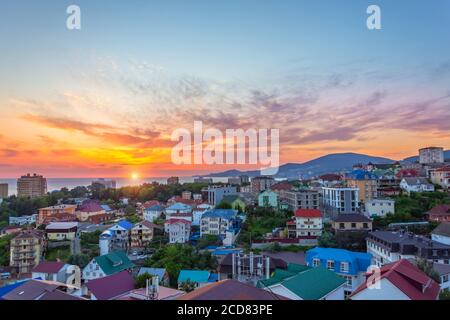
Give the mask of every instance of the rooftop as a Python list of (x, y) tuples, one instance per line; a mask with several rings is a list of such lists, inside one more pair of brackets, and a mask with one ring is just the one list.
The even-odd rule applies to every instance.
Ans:
[(180, 283), (188, 281), (200, 283), (204, 283), (208, 282), (210, 276), (210, 272), (209, 271), (199, 270), (181, 270), (178, 277), (178, 283)]
[(295, 213), (295, 217), (308, 218), (322, 218), (322, 213), (320, 210), (316, 209), (297, 209)]
[(362, 214), (353, 214), (347, 213), (349, 214), (341, 214), (337, 215), (337, 217), (332, 220), (335, 222), (343, 222), (341, 223), (350, 222), (372, 222), (372, 220)]
[(113, 275), (93, 280), (91, 280), (86, 284), (88, 288), (92, 293), (98, 300), (109, 300), (119, 296), (134, 289), (134, 284), (135, 282), (133, 276), (127, 271), (123, 271)]
[(115, 251), (108, 254), (100, 256), (94, 258), (97, 263), (106, 275), (111, 275), (118, 272), (134, 267), (134, 265), (128, 258), (125, 252), (121, 251)]
[(65, 262), (51, 261), (42, 261), (35, 267), (32, 270), (33, 273), (57, 273), (65, 266)]
[(432, 234), (440, 235), (443, 236), (450, 237), (450, 222), (441, 222), (432, 232)]

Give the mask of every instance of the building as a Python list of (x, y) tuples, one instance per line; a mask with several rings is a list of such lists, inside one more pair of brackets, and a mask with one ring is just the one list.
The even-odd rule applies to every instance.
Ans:
[(323, 204), (326, 211), (332, 214), (347, 213), (354, 213), (358, 211), (359, 207), (359, 189), (352, 187), (322, 187), (322, 193), (323, 197), (322, 198)]
[(0, 299), (7, 300), (23, 300), (21, 301), (29, 300), (27, 301), (36, 300), (53, 300), (57, 301), (72, 300), (86, 300), (84, 299), (65, 292), (68, 291), (68, 287), (66, 284), (57, 282), (48, 282), (50, 281), (32, 279), (20, 282), (16, 284), (10, 285), (7, 293), (0, 297)]
[(115, 180), (100, 178), (99, 179), (92, 181), (91, 185), (99, 184), (104, 186), (107, 189), (116, 189), (116, 182)]
[[(202, 215), (207, 211), (212, 209), (215, 208), (211, 205), (206, 203), (202, 203), (202, 204), (197, 205), (193, 208), (192, 215), (192, 225), (197, 226), (201, 225), (200, 224)], [(233, 203), (232, 206), (233, 208)]]
[(448, 290), (450, 290), (450, 265), (434, 263), (433, 265), (433, 269), (437, 272), (440, 278), (440, 285), (441, 291)]
[(384, 217), (388, 214), (395, 214), (395, 200), (388, 198), (380, 198), (378, 199), (374, 199), (370, 200), (365, 203), (365, 215), (369, 217)]
[(111, 241), (112, 241), (111, 245), (116, 249), (121, 250), (125, 250), (129, 248), (130, 246), (131, 234), (131, 230), (134, 226), (133, 224), (126, 220), (122, 220), (107, 230), (111, 232), (112, 237)]
[(48, 240), (52, 241), (56, 241), (73, 240), (76, 238), (78, 229), (78, 222), (53, 222), (46, 226), (45, 231)]
[(188, 191), (183, 191), (182, 194), (182, 199), (189, 200), (193, 199), (192, 198), (192, 192)]
[(134, 268), (134, 264), (130, 261), (124, 251), (113, 251), (113, 252), (93, 258), (90, 262), (83, 270), (82, 277), (85, 282), (92, 280), (101, 278), (118, 273), (125, 270), (130, 270)]
[(206, 189), (207, 195), (208, 203), (214, 206), (218, 205), (226, 195), (233, 195), (237, 194), (237, 188), (234, 186), (211, 186)]
[(304, 190), (292, 191), (285, 191), (281, 193), (280, 198), (281, 201), (285, 201), (287, 203), (289, 210), (294, 211), (294, 212), (299, 209), (312, 209), (316, 210), (320, 208), (319, 193), (317, 190), (312, 190), (302, 189)]
[(250, 182), (249, 177), (245, 175), (243, 175), (236, 177), (232, 177), (228, 178), (228, 184), (233, 185), (237, 185), (239, 186), (243, 184), (248, 184)]
[(449, 264), (450, 256), (450, 246), (437, 242), (425, 237), (416, 235), (408, 232), (380, 231), (371, 231), (366, 239), (368, 253), (372, 254), (373, 258), (373, 263), (378, 266), (381, 266), (404, 259), (423, 259), (437, 263)]
[(21, 177), (17, 180), (17, 197), (25, 197), (32, 198), (41, 197), (47, 194), (47, 180), (43, 176), (34, 174), (28, 174)]
[(66, 220), (69, 221), (75, 221), (77, 218), (75, 212), (77, 206), (73, 205), (61, 204), (63, 205), (58, 205), (39, 209), (38, 214), (37, 224), (39, 225), (56, 221)]
[(428, 148), (423, 148), (419, 150), (419, 163), (422, 164), (444, 163), (444, 149), (440, 147), (426, 147)]
[(6, 226), (8, 227), (1, 228), (0, 231), (0, 238), (6, 236), (21, 232), (22, 230), (22, 228), (18, 226)]
[(8, 189), (8, 184), (6, 183), (0, 183), (0, 199), (3, 199), (8, 197), (9, 196)]
[(167, 184), (170, 185), (174, 185), (179, 184), (179, 177), (176, 177), (174, 176), (167, 179)]
[(449, 189), (450, 187), (450, 166), (447, 166), (442, 168), (436, 169), (430, 171), (430, 179), (432, 183), (439, 185), (444, 189)]
[(171, 218), (173, 214), (191, 214), (193, 210), (193, 206), (189, 205), (179, 202), (176, 203), (170, 206), (165, 209), (166, 219), (170, 219)]
[(101, 206), (99, 202), (94, 200), (87, 200), (83, 202), (81, 206), (79, 206), (75, 213), (77, 217), (78, 220), (83, 222), (86, 221), (90, 221), (98, 223), (97, 221), (105, 221), (109, 219), (109, 217), (106, 213), (105, 209)]
[(444, 205), (438, 205), (434, 207), (425, 214), (428, 218), (429, 221), (443, 222), (448, 221), (446, 222), (450, 222), (450, 205), (442, 204)]
[(317, 181), (324, 186), (329, 187), (333, 187), (341, 183), (342, 183), (342, 176), (337, 174), (331, 173), (327, 174), (325, 174), (319, 177)]
[[(409, 261), (404, 259), (382, 266), (378, 277), (369, 272), (366, 276), (367, 281), (364, 281), (353, 293), (350, 297), (351, 300), (437, 300), (439, 296), (440, 288), (438, 284)], [(368, 287), (370, 283), (372, 288)]]
[(205, 212), (202, 216), (201, 220), (200, 231), (201, 236), (205, 235), (209, 235), (226, 236), (226, 232), (232, 229), (236, 228), (236, 224), (238, 223), (237, 215), (238, 211), (230, 209), (214, 209)]
[(287, 270), (276, 269), (271, 278), (259, 281), (256, 287), (264, 289), (276, 295), (284, 297), (290, 300), (344, 300), (344, 289), (346, 280), (323, 267), (319, 267), (313, 268), (300, 265), (295, 265), (289, 264)]
[(158, 204), (151, 206), (143, 209), (143, 216), (144, 220), (151, 222), (155, 222), (157, 219), (161, 218), (165, 211), (164, 207)]
[(432, 240), (450, 246), (450, 222), (441, 222), (431, 233)]
[(278, 193), (275, 192), (269, 189), (266, 190), (261, 192), (258, 196), (258, 206), (261, 207), (267, 207), (278, 208)]
[(10, 247), (10, 266), (18, 273), (30, 273), (33, 268), (38, 265), (41, 260), (44, 251), (45, 245), (44, 233), (39, 230), (27, 230), (22, 232), (11, 240)]
[(414, 177), (410, 178), (406, 177), (401, 180), (400, 185), (401, 189), (402, 189), (408, 193), (408, 194), (412, 192), (431, 192), (435, 191), (434, 185), (430, 183), (429, 183), (427, 179), (422, 177)]
[(166, 269), (164, 268), (155, 268), (145, 267), (141, 267), (137, 275), (140, 276), (146, 274), (151, 275), (149, 276), (154, 276), (158, 277), (159, 281), (160, 284), (165, 285), (169, 285), (169, 275)]
[(211, 283), (216, 281), (216, 277), (209, 272), (210, 271), (196, 270), (181, 270), (179, 274), (177, 282), (178, 284), (178, 289), (181, 289), (184, 283), (189, 282), (193, 283), (194, 284), (196, 288), (200, 288)]
[(378, 183), (377, 181), (378, 177), (374, 174), (368, 171), (364, 170), (354, 170), (346, 176), (346, 182), (348, 187), (358, 188), (359, 192), (358, 196), (360, 201), (363, 203), (378, 197)]
[(35, 279), (39, 278), (43, 280), (53, 281), (63, 283), (72, 287), (73, 290), (80, 289), (81, 285), (81, 274), (80, 269), (78, 266), (67, 264), (63, 262), (55, 261), (41, 261), (37, 266), (32, 269), (32, 278)]
[(251, 192), (255, 195), (257, 195), (266, 190), (277, 183), (273, 177), (267, 176), (260, 176), (252, 178), (251, 183)]
[(38, 214), (35, 214), (31, 215), (16, 217), (9, 217), (9, 224), (12, 225), (17, 225), (21, 226), (25, 225), (29, 225), (37, 222)]
[(144, 222), (136, 223), (131, 230), (131, 248), (145, 248), (150, 245), (153, 240), (154, 236), (161, 232), (162, 235), (162, 230), (163, 228), (159, 226), (148, 221), (142, 221)]
[(288, 223), (288, 234), (289, 238), (296, 238), (300, 240), (299, 244), (308, 245), (313, 245), (317, 244), (317, 240), (322, 234), (323, 226), (323, 222), (322, 211), (315, 209), (297, 209), (295, 213), (294, 219)]
[(334, 272), (346, 280), (344, 287), (344, 294), (346, 299), (354, 290), (356, 290), (365, 279), (365, 274), (371, 264), (372, 255), (371, 254), (359, 252), (355, 252), (342, 249), (317, 247), (306, 252), (306, 264), (310, 267), (317, 267), (321, 266), (329, 270)]
[(230, 204), (232, 209), (237, 210), (241, 212), (244, 212), (247, 204), (246, 205), (245, 199), (244, 199), (238, 194), (234, 195), (223, 196), (222, 202), (226, 202), (226, 203)]
[(98, 278), (90, 281), (86, 284), (87, 291), (86, 295), (90, 297), (90, 300), (114, 300), (119, 297), (135, 289), (135, 282), (133, 277), (129, 271), (124, 270), (124, 271), (119, 272), (102, 278)]
[(190, 221), (183, 219), (172, 219), (174, 218), (166, 220), (165, 225), (165, 231), (169, 236), (169, 243), (173, 244), (176, 243), (186, 243), (189, 241), (191, 233), (191, 227), (192, 223)]
[(244, 301), (254, 301), (287, 300), (285, 297), (279, 296), (262, 289), (253, 286), (249, 284), (230, 279), (219, 281), (202, 287), (184, 295), (180, 296), (177, 300), (190, 300), (199, 301), (204, 300), (227, 301), (239, 300)]
[(346, 232), (367, 232), (372, 231), (372, 220), (362, 214), (341, 214), (332, 219), (332, 228), (335, 233)]
[(200, 177), (195, 177), (194, 179), (194, 183), (211, 184), (213, 183), (213, 179), (212, 178)]

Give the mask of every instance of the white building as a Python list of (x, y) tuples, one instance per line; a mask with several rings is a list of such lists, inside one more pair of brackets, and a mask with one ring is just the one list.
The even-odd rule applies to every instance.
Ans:
[(450, 222), (442, 222), (431, 232), (432, 240), (443, 244), (450, 245)]
[(183, 219), (168, 219), (165, 224), (165, 231), (169, 236), (169, 243), (173, 244), (176, 243), (186, 243), (189, 241), (191, 229), (191, 222)]
[(440, 278), (440, 285), (441, 291), (444, 290), (450, 290), (450, 265), (433, 263), (433, 269), (439, 274)]
[(422, 177), (406, 177), (401, 180), (400, 184), (400, 188), (407, 192), (408, 194), (412, 192), (431, 192), (435, 191), (434, 185), (430, 183), (429, 183), (427, 179)]
[(323, 197), (322, 199), (324, 207), (333, 209), (338, 213), (351, 213), (356, 212), (359, 207), (359, 188), (353, 187), (322, 187), (322, 193)]
[(170, 219), (172, 215), (172, 214), (181, 213), (192, 213), (192, 206), (179, 202), (176, 203), (170, 206), (165, 209), (166, 219)]
[(192, 213), (193, 217), (192, 225), (197, 226), (201, 225), (200, 224), (201, 218), (204, 213), (209, 210), (213, 209), (213, 206), (209, 204), (205, 203), (203, 204), (198, 205), (193, 209)]
[(144, 209), (143, 212), (143, 216), (144, 220), (148, 221), (153, 223), (153, 222), (161, 217), (165, 211), (164, 207), (163, 207), (160, 205), (155, 205)]
[(449, 166), (437, 169), (435, 169), (430, 171), (430, 179), (432, 183), (440, 185), (441, 187), (445, 189), (449, 189), (450, 187), (450, 166)]
[(79, 289), (81, 285), (81, 272), (79, 267), (75, 265), (66, 264), (62, 262), (50, 261), (44, 261), (32, 269), (32, 278), (35, 279), (39, 278), (43, 280), (53, 281), (63, 283), (68, 285), (72, 289)]
[[(295, 213), (294, 219), (292, 222), (288, 222), (288, 230), (290, 238), (298, 238), (300, 244), (307, 245), (312, 245), (317, 244), (317, 239), (322, 235), (323, 225), (323, 219), (321, 211), (316, 209), (298, 209)], [(295, 225), (295, 229), (290, 227), (294, 227)]]
[(395, 214), (395, 200), (387, 198), (383, 199), (381, 198), (377, 198), (379, 199), (374, 199), (370, 200), (365, 203), (365, 212), (366, 216), (371, 217), (377, 216), (378, 217), (383, 217), (387, 215), (388, 214)]
[(430, 147), (426, 148), (423, 148), (419, 150), (419, 162), (422, 164), (444, 163), (444, 149), (441, 147)]
[(9, 217), (9, 224), (12, 225), (18, 225), (22, 226), (23, 225), (27, 225), (31, 224), (36, 223), (38, 214), (34, 214), (32, 215), (17, 217)]
[(227, 209), (214, 209), (206, 212), (202, 215), (200, 229), (200, 236), (209, 235), (226, 236), (226, 232), (233, 228), (233, 225), (236, 220), (238, 212), (237, 210)]
[(237, 188), (234, 186), (226, 186), (222, 187), (216, 186), (211, 186), (206, 190), (208, 197), (208, 203), (214, 206), (220, 203), (225, 196), (229, 195), (233, 195), (237, 193)]

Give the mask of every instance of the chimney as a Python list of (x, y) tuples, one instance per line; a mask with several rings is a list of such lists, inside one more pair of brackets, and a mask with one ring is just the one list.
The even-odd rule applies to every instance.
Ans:
[(270, 257), (266, 257), (266, 279), (269, 279), (270, 275)]

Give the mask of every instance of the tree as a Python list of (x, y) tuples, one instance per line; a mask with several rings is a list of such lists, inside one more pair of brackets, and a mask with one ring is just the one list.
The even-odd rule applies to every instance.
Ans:
[(88, 256), (84, 254), (77, 254), (75, 255), (71, 255), (68, 260), (68, 263), (74, 265), (76, 265), (80, 267), (80, 269), (83, 269), (90, 261), (89, 256)]
[(232, 205), (228, 202), (224, 200), (222, 200), (217, 206), (216, 204), (216, 209), (232, 209)]
[(215, 235), (204, 235), (199, 239), (197, 243), (197, 247), (201, 249), (205, 248), (209, 246), (217, 246), (221, 244), (221, 242), (219, 236)]
[(188, 279), (187, 281), (181, 283), (180, 287), (180, 291), (181, 290), (188, 293), (194, 291), (196, 288), (196, 284)]
[(450, 290), (448, 289), (446, 289), (442, 291), (441, 292), (439, 296), (439, 300), (450, 300)]
[(326, 247), (332, 248), (337, 247), (337, 243), (335, 238), (333, 234), (329, 232), (325, 231), (324, 231), (318, 240), (318, 244), (321, 248), (322, 247), (328, 248)]
[[(135, 279), (135, 288), (137, 289), (141, 288), (145, 288), (147, 284), (147, 280), (150, 279), (150, 280), (156, 275), (152, 275), (146, 272), (144, 274), (138, 275)], [(160, 282), (163, 279), (159, 279)]]
[(427, 275), (438, 283), (440, 283), (440, 278), (439, 274), (435, 271), (433, 267), (433, 263), (425, 259), (419, 258), (420, 259), (416, 259), (415, 263), (418, 268)]

